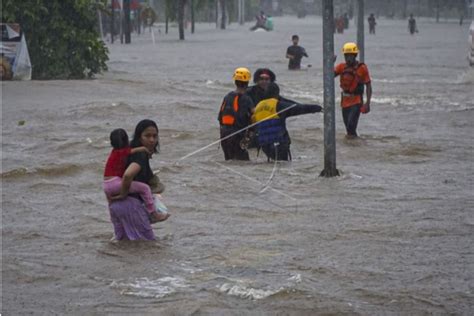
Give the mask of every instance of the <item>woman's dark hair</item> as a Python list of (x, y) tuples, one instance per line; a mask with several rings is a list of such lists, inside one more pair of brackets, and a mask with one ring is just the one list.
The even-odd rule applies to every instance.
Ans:
[(273, 82), (269, 84), (267, 89), (265, 92), (265, 98), (279, 98), (279, 95), (280, 91), (279, 86), (275, 83)]
[[(153, 121), (148, 119), (144, 119), (137, 124), (134, 134), (133, 139), (131, 143), (131, 147), (134, 148), (138, 147), (143, 146), (140, 140), (140, 138), (145, 129), (149, 128), (147, 127), (152, 127), (156, 128), (156, 129), (159, 134), (159, 130), (157, 124)], [(154, 153), (158, 153), (159, 151), (159, 136), (156, 144), (154, 149)]]
[(275, 73), (268, 68), (258, 68), (254, 73), (253, 78), (253, 82), (256, 84), (262, 74), (265, 74), (269, 76), (270, 77), (270, 81), (272, 82), (276, 81), (276, 77)]
[(124, 129), (119, 128), (112, 131), (110, 135), (110, 140), (111, 144), (114, 149), (121, 149), (126, 147), (129, 146), (129, 139), (128, 135)]

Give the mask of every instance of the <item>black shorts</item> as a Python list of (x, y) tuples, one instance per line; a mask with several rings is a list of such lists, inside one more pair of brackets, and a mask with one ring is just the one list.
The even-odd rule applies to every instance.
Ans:
[[(222, 141), (221, 142), (221, 146), (224, 152), (225, 160), (250, 160), (249, 155), (247, 150), (241, 148), (240, 143), (244, 136), (244, 132), (235, 135)], [(220, 133), (221, 139), (237, 131), (237, 129), (222, 128), (221, 126)]]

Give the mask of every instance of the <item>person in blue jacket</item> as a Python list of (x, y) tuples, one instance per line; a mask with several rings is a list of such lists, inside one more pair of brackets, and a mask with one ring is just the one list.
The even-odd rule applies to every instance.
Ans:
[(291, 140), (288, 132), (286, 128), (286, 120), (288, 117), (312, 113), (321, 112), (323, 107), (317, 105), (301, 104), (284, 101), (279, 99), (279, 86), (275, 83), (270, 83), (267, 88), (265, 98), (257, 104), (255, 111), (252, 117), (252, 121), (257, 123), (257, 138), (258, 144), (269, 160), (286, 161), (291, 160), (291, 155), (290, 148)]

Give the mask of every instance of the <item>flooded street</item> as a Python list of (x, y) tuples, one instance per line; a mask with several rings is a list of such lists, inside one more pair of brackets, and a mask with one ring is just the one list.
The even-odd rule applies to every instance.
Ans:
[[(342, 176), (329, 179), (317, 177), (323, 168), (323, 114), (311, 114), (287, 120), (292, 142), (293, 162), (279, 164), (272, 179), (274, 164), (268, 163), (262, 152), (250, 151), (251, 162), (226, 162), (218, 144), (189, 158), (178, 159), (220, 138), (217, 115), (223, 96), (233, 88), (232, 74), (235, 67), (246, 66), (253, 72), (261, 66), (273, 69), (283, 96), (305, 103), (323, 103), (321, 18), (275, 18), (274, 32), (249, 32), (250, 22), (241, 27), (233, 23), (226, 31), (216, 30), (214, 24), (198, 24), (196, 33), (179, 42), (176, 27), (167, 35), (156, 30), (156, 46), (148, 32), (132, 39), (132, 45), (110, 44), (109, 71), (95, 80), (2, 82), (2, 160), (3, 312), (7, 315), (39, 314), (218, 315), (313, 315), (317, 314), (350, 315), (472, 315), (474, 311), (474, 70), (467, 65), (467, 25), (460, 27), (455, 21), (436, 24), (428, 20), (417, 21), (420, 33), (410, 37), (406, 21), (379, 19), (376, 36), (366, 34), (366, 61), (372, 78), (373, 94), (371, 114), (362, 116), (359, 125), (360, 140), (346, 141), (341, 112), (337, 105), (337, 163)], [(161, 153), (150, 161), (167, 188), (163, 196), (172, 216), (168, 221), (152, 225), (158, 238), (157, 242), (112, 242), (113, 232), (102, 187), (103, 166), (110, 150), (109, 132), (123, 126), (131, 137), (136, 123), (145, 118), (155, 119), (160, 129)], [(302, 61), (313, 66), (301, 72), (288, 72), (285, 53), (292, 34), (298, 34), (310, 57)], [(356, 39), (354, 24), (345, 34), (335, 36), (335, 45), (340, 63), (342, 43)]]

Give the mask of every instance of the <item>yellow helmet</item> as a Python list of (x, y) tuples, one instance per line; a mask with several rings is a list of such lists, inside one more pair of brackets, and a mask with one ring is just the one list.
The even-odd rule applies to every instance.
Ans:
[(236, 81), (249, 82), (251, 78), (251, 75), (250, 71), (246, 68), (242, 67), (235, 69), (233, 76), (233, 80)]
[(343, 54), (358, 54), (359, 52), (359, 50), (356, 44), (352, 42), (347, 42), (349, 43), (345, 43), (342, 50)]

